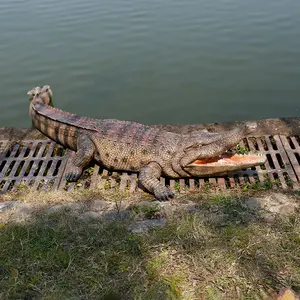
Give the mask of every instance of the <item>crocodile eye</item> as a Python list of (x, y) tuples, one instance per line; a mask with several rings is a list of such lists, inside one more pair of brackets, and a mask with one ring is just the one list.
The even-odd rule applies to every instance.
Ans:
[(38, 97), (39, 97), (40, 93), (36, 93), (35, 96)]
[(48, 92), (50, 90), (48, 88), (44, 91)]

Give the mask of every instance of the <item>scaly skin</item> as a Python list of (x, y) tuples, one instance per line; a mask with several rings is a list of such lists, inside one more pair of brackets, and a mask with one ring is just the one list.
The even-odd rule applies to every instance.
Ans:
[[(212, 169), (205, 174), (197, 172), (197, 168), (192, 168), (188, 166), (197, 159), (205, 159), (217, 156), (239, 143), (242, 138), (252, 132), (256, 128), (256, 123), (247, 123), (241, 127), (224, 133), (210, 133), (206, 131), (194, 132), (188, 135), (184, 135), (163, 131), (153, 127), (133, 122), (108, 119), (104, 120), (82, 117), (62, 111), (49, 105), (52, 98), (52, 92), (49, 86), (35, 88), (28, 92), (32, 99), (29, 110), (31, 118), (35, 127), (49, 138), (74, 151), (66, 173), (66, 178), (69, 182), (78, 180), (86, 166), (94, 159), (106, 168), (115, 170), (139, 172), (139, 182), (159, 200), (165, 200), (173, 198), (174, 194), (158, 180), (163, 175), (174, 178), (208, 175), (222, 171), (226, 171), (226, 166), (221, 169)], [(237, 168), (243, 168), (242, 164)]]

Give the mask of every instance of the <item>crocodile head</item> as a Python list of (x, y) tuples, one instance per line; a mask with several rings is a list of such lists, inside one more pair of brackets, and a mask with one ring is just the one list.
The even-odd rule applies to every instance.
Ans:
[(204, 132), (196, 134), (190, 137), (192, 141), (190, 145), (185, 150), (185, 155), (181, 161), (181, 165), (186, 172), (193, 176), (197, 176), (224, 175), (232, 171), (250, 168), (255, 166), (264, 164), (266, 162), (267, 156), (257, 153), (238, 154), (238, 151), (232, 150), (244, 137), (249, 135), (254, 132), (257, 127), (256, 122), (247, 122), (232, 130), (222, 133), (214, 133)]

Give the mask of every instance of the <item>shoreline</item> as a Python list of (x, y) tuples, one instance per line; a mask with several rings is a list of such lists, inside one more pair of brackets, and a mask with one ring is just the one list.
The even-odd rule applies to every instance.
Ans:
[[(256, 121), (258, 126), (256, 130), (253, 134), (253, 136), (273, 135), (300, 135), (300, 118), (294, 117), (290, 117), (286, 118), (276, 118), (256, 120), (250, 120), (252, 121)], [(214, 123), (200, 124), (171, 124), (167, 125), (161, 124), (156, 124), (150, 125), (161, 129), (169, 131), (183, 134), (187, 134), (193, 131), (199, 130), (206, 129), (212, 132), (229, 130), (241, 124), (246, 121), (233, 121), (231, 122)], [(28, 128), (0, 127), (0, 139), (8, 140), (31, 139), (47, 139), (43, 134), (39, 133), (36, 129)]]

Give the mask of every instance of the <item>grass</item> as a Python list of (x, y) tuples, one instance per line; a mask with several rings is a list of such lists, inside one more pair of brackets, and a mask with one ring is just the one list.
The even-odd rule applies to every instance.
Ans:
[(161, 209), (159, 205), (157, 204), (150, 204), (146, 206), (133, 205), (131, 208), (131, 210), (135, 215), (139, 215), (147, 219), (151, 219), (160, 217), (160, 213)]
[[(36, 212), (28, 222), (21, 223), (9, 222), (0, 222), (0, 299), (102, 299), (106, 300), (127, 299), (141, 300), (164, 299), (272, 299), (279, 290), (286, 287), (300, 293), (300, 216), (296, 213), (286, 216), (279, 216), (271, 223), (266, 222), (259, 211), (252, 210), (244, 205), (242, 194), (207, 193), (193, 196), (199, 208), (193, 213), (187, 213), (179, 209), (168, 221), (167, 226), (153, 230), (149, 234), (141, 235), (133, 234), (127, 230), (130, 220), (109, 222), (95, 221), (88, 224), (80, 223), (76, 217), (66, 211), (51, 215), (45, 214), (44, 209), (55, 203), (95, 199), (100, 198), (97, 192), (90, 194), (67, 193), (31, 194), (27, 192), (22, 201), (33, 203), (40, 201)], [(150, 218), (158, 212), (156, 205), (143, 208), (133, 207), (133, 211)], [(299, 191), (290, 196), (300, 199)]]

